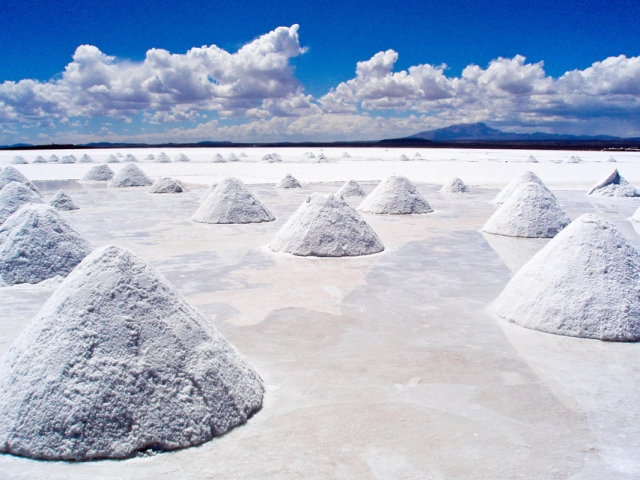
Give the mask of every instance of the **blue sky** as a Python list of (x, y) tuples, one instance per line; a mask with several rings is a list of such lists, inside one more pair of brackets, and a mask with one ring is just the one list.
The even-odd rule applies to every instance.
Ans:
[[(155, 2), (108, 0), (97, 2), (57, 2), (4, 0), (0, 8), (0, 143), (82, 141), (234, 140), (239, 141), (376, 139), (392, 137), (461, 122), (484, 121), (504, 130), (640, 135), (640, 28), (640, 2), (514, 1), (328, 2), (323, 3), (238, 1), (234, 2), (176, 1)], [(148, 50), (168, 51), (149, 62)], [(185, 55), (191, 48), (217, 46)]]

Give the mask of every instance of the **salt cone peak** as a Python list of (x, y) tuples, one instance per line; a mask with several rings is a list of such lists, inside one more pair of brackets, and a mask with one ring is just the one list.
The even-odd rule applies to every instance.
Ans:
[(64, 164), (74, 164), (76, 163), (76, 159), (75, 156), (71, 155), (66, 155), (61, 158), (59, 163)]
[(342, 157), (343, 158), (351, 158), (351, 155), (347, 152), (343, 152)]
[(307, 155), (306, 154), (307, 158), (315, 158), (315, 155), (311, 152), (310, 151)]
[(230, 162), (238, 162), (240, 161), (238, 157), (234, 153), (230, 153), (228, 156), (227, 161)]
[(13, 164), (28, 164), (28, 162), (24, 157), (20, 156), (15, 156), (11, 161), (10, 163)]
[(50, 163), (58, 163), (60, 160), (58, 156), (54, 154), (53, 154), (49, 156), (48, 161)]
[(105, 164), (101, 164), (93, 167), (81, 178), (80, 182), (106, 182), (110, 180), (114, 177), (114, 173), (109, 166)]
[(276, 252), (282, 252), (300, 256), (338, 257), (367, 255), (382, 252), (384, 248), (383, 244), (373, 230), (358, 213), (341, 196), (330, 194), (326, 195), (314, 194), (308, 197), (280, 229), (270, 244), (270, 249)]
[(156, 157), (152, 154), (148, 154), (145, 158), (144, 160), (147, 162), (151, 162), (155, 161)]
[(282, 162), (282, 160), (278, 154), (276, 153), (270, 153), (272, 154), (267, 154), (263, 156), (262, 161), (270, 163)]
[(247, 154), (245, 152), (241, 152), (239, 155), (239, 157), (247, 157)]
[(39, 156), (36, 156), (32, 163), (36, 164), (40, 164), (47, 163), (47, 160), (41, 155), (37, 155)]
[(263, 206), (261, 202), (252, 195), (243, 183), (239, 179), (227, 178), (218, 184), (202, 203), (192, 217), (193, 221), (200, 223), (223, 224), (236, 224), (259, 223), (272, 221), (276, 219), (267, 208)]
[(564, 159), (564, 163), (581, 163), (584, 161), (578, 156), (571, 156), (571, 157), (565, 160)]
[(404, 154), (401, 154), (398, 159), (398, 161), (407, 161), (411, 160)]
[(261, 408), (264, 389), (260, 377), (233, 346), (152, 267), (131, 251), (111, 245), (95, 250), (66, 278), (0, 361), (0, 451), (38, 459), (65, 460), (90, 460), (102, 458), (125, 458), (147, 450), (166, 451), (201, 444), (243, 423)]
[(171, 161), (169, 157), (163, 152), (161, 152), (155, 160), (156, 163), (171, 163)]
[(275, 188), (281, 188), (285, 189), (296, 188), (301, 188), (301, 184), (299, 183), (297, 179), (290, 174), (288, 174), (278, 182), (275, 186)]
[(482, 232), (512, 237), (537, 238), (552, 238), (570, 223), (570, 219), (560, 206), (555, 196), (537, 182), (528, 182), (518, 186), (515, 190), (487, 221), (482, 228)]
[(207, 188), (200, 198), (199, 201), (201, 203), (208, 198), (210, 194), (214, 191), (218, 184), (219, 183), (214, 182)]
[(392, 175), (381, 182), (362, 202), (357, 209), (362, 212), (376, 214), (389, 214), (393, 215), (402, 214), (422, 214), (434, 212), (422, 195), (418, 192), (416, 188), (406, 177), (402, 176)]
[(5, 284), (37, 283), (58, 276), (64, 277), (72, 271), (92, 249), (91, 244), (71, 227), (69, 223), (51, 206), (40, 204), (26, 204), (21, 207), (0, 226), (0, 277)]
[(137, 163), (138, 161), (138, 160), (135, 156), (131, 154), (127, 154), (124, 159), (123, 162), (126, 163)]
[(148, 191), (151, 193), (161, 194), (166, 193), (182, 193), (188, 191), (184, 183), (179, 180), (174, 179), (170, 178), (163, 178), (155, 181), (150, 190)]
[(526, 163), (539, 163), (539, 162), (535, 156), (531, 155), (530, 155), (523, 161)]
[(414, 157), (421, 157), (421, 154), (418, 152), (417, 151), (414, 155)]
[(448, 182), (442, 187), (440, 191), (444, 193), (468, 193), (469, 190), (466, 184), (459, 178), (455, 177)]
[(127, 163), (117, 172), (108, 184), (111, 187), (124, 187), (147, 186), (152, 185), (152, 180), (134, 163)]
[(359, 183), (353, 180), (350, 180), (344, 183), (336, 193), (336, 195), (344, 197), (365, 197), (366, 195)]
[(212, 159), (212, 163), (226, 163), (227, 161), (221, 154), (217, 153)]
[(638, 191), (623, 178), (616, 168), (612, 173), (592, 187), (588, 192), (588, 195), (612, 197), (632, 197), (639, 196)]
[(113, 155), (109, 155), (105, 161), (105, 163), (121, 163), (119, 159), (115, 156)]
[(527, 171), (516, 177), (509, 182), (497, 195), (491, 203), (498, 204), (498, 205), (504, 203), (507, 198), (517, 189), (519, 185), (531, 182), (534, 182), (539, 184), (549, 191), (551, 194), (551, 192), (537, 175), (531, 171)]
[(85, 154), (84, 154), (80, 157), (79, 162), (80, 163), (93, 163), (93, 160), (89, 155)]
[(610, 157), (607, 160), (607, 162), (611, 162), (614, 163), (618, 161), (612, 156), (608, 156)]
[(640, 341), (640, 254), (614, 226), (597, 215), (585, 214), (574, 221), (553, 239), (516, 273), (493, 304), (494, 312), (502, 318), (525, 327), (555, 334), (613, 341)]
[(60, 190), (49, 200), (48, 205), (49, 205), (60, 211), (69, 211), (78, 210), (79, 208), (73, 201), (71, 197), (63, 191)]
[(22, 183), (16, 182), (11, 182), (0, 191), (0, 224), (4, 223), (7, 219), (23, 205), (31, 203), (38, 204), (43, 203), (41, 198), (27, 186)]
[(11, 166), (6, 166), (0, 173), (0, 190), (12, 182), (16, 182), (24, 184), (40, 197), (42, 196), (38, 188), (26, 177), (18, 170)]
[(173, 162), (190, 162), (190, 158), (185, 155), (186, 154), (180, 153), (174, 158)]

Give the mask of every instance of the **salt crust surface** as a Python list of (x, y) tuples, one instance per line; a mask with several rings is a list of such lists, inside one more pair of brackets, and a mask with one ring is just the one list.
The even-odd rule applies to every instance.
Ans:
[(0, 191), (0, 224), (4, 223), (8, 218), (22, 206), (30, 203), (39, 204), (43, 203), (41, 197), (39, 196), (24, 184), (17, 182), (11, 182)]
[(81, 178), (80, 182), (105, 182), (109, 181), (114, 177), (114, 173), (108, 165), (104, 164), (102, 165), (98, 165), (93, 167)]
[(330, 194), (326, 195), (314, 194), (308, 197), (280, 229), (270, 244), (270, 249), (276, 252), (283, 252), (301, 256), (336, 257), (368, 255), (384, 251), (384, 246), (374, 231), (350, 205), (341, 196)]
[(15, 182), (21, 183), (27, 186), (39, 196), (42, 196), (39, 191), (37, 187), (18, 170), (10, 166), (8, 166), (0, 171), (0, 190), (10, 183)]
[(61, 190), (60, 190), (49, 200), (48, 204), (53, 207), (57, 210), (63, 211), (67, 211), (78, 210), (79, 208), (73, 201), (71, 197)]
[(262, 406), (263, 387), (260, 377), (232, 346), (157, 272), (133, 252), (111, 245), (95, 250), (66, 278), (0, 361), (0, 451), (41, 459), (87, 460), (99, 458), (124, 458), (146, 449), (169, 450), (200, 444), (244, 422)]
[(170, 178), (164, 178), (156, 180), (149, 191), (151, 193), (182, 193), (187, 191), (187, 189), (183, 182)]
[(512, 237), (537, 238), (552, 238), (570, 223), (570, 219), (560, 206), (555, 196), (547, 189), (536, 182), (529, 182), (518, 186), (515, 190), (487, 221), (482, 228), (482, 232)]
[(148, 186), (153, 184), (152, 180), (136, 165), (133, 163), (128, 163), (116, 173), (112, 179), (107, 185), (111, 187), (125, 187)]
[(94, 249), (85, 238), (74, 230), (66, 220), (52, 207), (45, 205), (28, 204), (23, 206), (6, 220), (0, 227), (0, 276), (6, 284), (35, 283), (57, 276), (65, 276), (70, 272)]
[(640, 222), (640, 208), (638, 208), (634, 213), (631, 218), (632, 221), (636, 222)]
[(275, 186), (275, 188), (282, 188), (286, 189), (295, 188), (301, 188), (301, 184), (299, 183), (297, 179), (290, 174), (288, 174), (278, 182)]
[(249, 192), (245, 185), (240, 180), (233, 178), (227, 178), (218, 184), (202, 203), (192, 217), (193, 221), (201, 223), (224, 224), (239, 224), (269, 222), (276, 219), (267, 208)]
[(521, 185), (526, 183), (533, 182), (537, 183), (547, 190), (552, 196), (552, 192), (548, 188), (536, 174), (530, 171), (528, 171), (511, 180), (498, 194), (495, 198), (492, 203), (499, 204), (504, 203), (509, 196)]
[(616, 341), (640, 341), (640, 254), (613, 225), (596, 215), (586, 213), (574, 221), (543, 248), (513, 277), (493, 304), (493, 309), (497, 315), (509, 321), (525, 327), (551, 333), (576, 337)]
[(469, 191), (468, 187), (460, 178), (456, 177), (445, 184), (440, 190), (441, 192), (446, 193), (468, 193)]
[(612, 173), (592, 187), (588, 192), (588, 195), (611, 197), (632, 197), (639, 196), (635, 188), (626, 181), (619, 173), (616, 168)]
[(362, 202), (357, 210), (367, 213), (378, 214), (420, 214), (433, 212), (428, 203), (411, 182), (405, 176), (390, 176), (381, 182)]
[(365, 197), (366, 195), (360, 184), (353, 180), (349, 180), (342, 185), (336, 194), (340, 196), (347, 197)]

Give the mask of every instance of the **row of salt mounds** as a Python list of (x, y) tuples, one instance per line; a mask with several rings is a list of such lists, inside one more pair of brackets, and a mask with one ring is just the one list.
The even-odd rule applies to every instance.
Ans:
[(62, 164), (75, 164), (77, 160), (75, 156), (73, 155), (66, 155), (61, 158), (59, 163)]
[(276, 153), (270, 153), (272, 154), (267, 154), (263, 156), (262, 161), (270, 163), (282, 162), (282, 160), (278, 154)]
[(153, 184), (152, 180), (137, 166), (133, 163), (128, 163), (117, 172), (109, 183), (108, 187), (125, 187), (148, 186)]
[(28, 164), (28, 162), (24, 157), (20, 156), (14, 156), (10, 163), (13, 164)]
[(570, 219), (560, 206), (555, 196), (548, 190), (536, 182), (530, 182), (519, 185), (516, 189), (494, 213), (488, 220), (482, 228), (483, 232), (502, 236), (532, 238), (551, 238), (555, 236), (570, 223)]
[(294, 188), (301, 188), (301, 184), (299, 183), (297, 179), (290, 174), (288, 174), (278, 182), (275, 186), (275, 188), (289, 189)]
[(37, 155), (39, 156), (36, 156), (32, 163), (36, 164), (40, 164), (47, 163), (47, 160), (41, 155)]
[(444, 193), (468, 193), (469, 190), (466, 184), (459, 178), (455, 177), (448, 182), (442, 187), (440, 191)]
[(549, 194), (553, 195), (552, 193), (541, 180), (537, 175), (530, 171), (528, 171), (516, 177), (503, 188), (494, 199), (492, 202), (493, 203), (498, 205), (504, 203), (506, 200), (520, 185), (531, 182), (537, 183), (549, 192)]
[(71, 197), (67, 194), (61, 190), (60, 190), (49, 200), (48, 205), (53, 206), (56, 210), (65, 211), (69, 211), (78, 210), (79, 208), (73, 201)]
[(433, 211), (423, 196), (419, 193), (414, 185), (404, 176), (390, 176), (379, 184), (362, 202), (358, 208), (361, 212), (376, 214), (389, 214), (393, 215), (404, 214), (424, 214), (433, 212)]
[(0, 173), (0, 190), (12, 182), (17, 182), (23, 184), (29, 188), (39, 196), (42, 197), (42, 196), (38, 188), (26, 177), (18, 170), (10, 166), (6, 166)]
[(639, 196), (638, 191), (623, 178), (616, 169), (604, 179), (595, 185), (588, 191), (588, 195), (611, 197), (632, 197)]
[(53, 154), (49, 156), (48, 161), (50, 163), (59, 163), (60, 160), (58, 156), (54, 154)]
[(0, 224), (4, 223), (11, 215), (24, 205), (29, 203), (38, 204), (44, 203), (43, 202), (40, 196), (39, 196), (24, 184), (17, 182), (11, 182), (0, 191)]
[(137, 163), (138, 161), (138, 160), (135, 156), (131, 154), (127, 154), (124, 159), (123, 162), (126, 163)]
[(344, 183), (337, 192), (336, 195), (344, 197), (362, 197), (367, 196), (362, 188), (355, 180), (350, 180)]
[(571, 156), (571, 157), (565, 160), (564, 159), (564, 163), (582, 163), (583, 161), (580, 157), (576, 156)]
[(91, 245), (83, 236), (76, 232), (62, 216), (50, 206), (30, 204), (23, 206), (6, 220), (0, 228), (0, 278), (7, 284), (37, 283), (58, 276), (67, 276), (93, 249)]
[(163, 178), (157, 180), (152, 186), (149, 192), (158, 194), (171, 193), (183, 193), (188, 191), (184, 183), (179, 180), (174, 179), (170, 178)]
[(640, 254), (613, 225), (596, 215), (584, 214), (562, 231), (517, 272), (494, 303), (493, 308), (497, 315), (509, 321), (528, 328), (556, 334), (613, 341), (640, 341)]
[(535, 156), (531, 155), (529, 155), (524, 161), (524, 163), (539, 163), (539, 162)]
[(163, 152), (161, 152), (155, 160), (156, 163), (171, 163), (171, 161), (168, 155), (167, 155)]
[(114, 177), (114, 173), (108, 165), (104, 164), (102, 165), (98, 165), (93, 167), (82, 177), (80, 181), (89, 183), (96, 182), (105, 182), (109, 181)]
[(109, 155), (105, 161), (105, 163), (121, 163), (119, 159), (113, 155)]
[(300, 256), (336, 257), (368, 255), (384, 251), (384, 246), (374, 231), (362, 218), (342, 197), (331, 194), (325, 195), (313, 194), (301, 205), (280, 229), (270, 244), (270, 249), (276, 252), (282, 252)]
[(233, 178), (227, 178), (220, 182), (202, 203), (192, 217), (193, 221), (201, 223), (220, 224), (239, 224), (269, 222), (276, 219), (267, 208), (263, 206), (261, 202), (254, 197), (240, 180)]
[(80, 163), (93, 163), (93, 159), (87, 154), (83, 154), (79, 160), (77, 161)]
[(104, 458), (125, 458), (149, 449), (165, 451), (201, 444), (243, 423), (261, 408), (264, 389), (260, 377), (235, 348), (164, 278), (133, 252), (109, 244), (93, 252), (66, 278), (0, 361), (0, 451), (37, 459), (58, 460), (90, 460)]
[(190, 162), (190, 159), (185, 154), (181, 153), (174, 158), (173, 162), (179, 163), (182, 162)]

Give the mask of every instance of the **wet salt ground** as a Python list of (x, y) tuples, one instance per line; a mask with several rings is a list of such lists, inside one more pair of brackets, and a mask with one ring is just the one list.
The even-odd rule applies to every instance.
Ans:
[[(0, 454), (0, 477), (7, 478), (289, 478), (638, 478), (639, 474), (640, 344), (617, 344), (555, 336), (527, 330), (491, 317), (486, 309), (515, 271), (547, 241), (483, 236), (478, 230), (495, 209), (489, 202), (498, 191), (478, 188), (472, 195), (442, 195), (434, 185), (418, 185), (436, 212), (428, 215), (397, 217), (365, 216), (385, 244), (386, 252), (368, 257), (337, 259), (299, 258), (270, 252), (263, 248), (310, 191), (335, 192), (339, 184), (306, 185), (302, 190), (276, 190), (269, 186), (249, 187), (277, 218), (276, 222), (254, 225), (216, 226), (189, 222), (204, 187), (183, 195), (151, 195), (143, 188), (116, 190), (75, 184), (39, 184), (48, 198), (63, 187), (82, 209), (63, 214), (97, 246), (112, 243), (133, 249), (160, 270), (255, 366), (268, 386), (263, 409), (246, 424), (199, 447), (128, 460), (79, 463), (41, 462)], [(55, 282), (46, 285), (0, 288), (0, 353), (4, 352), (53, 291)], [(640, 238), (628, 219), (640, 203), (638, 199), (594, 199), (581, 192), (555, 192), (570, 217), (593, 211), (614, 222), (635, 245), (640, 246)], [(363, 185), (368, 193), (375, 185)]]

